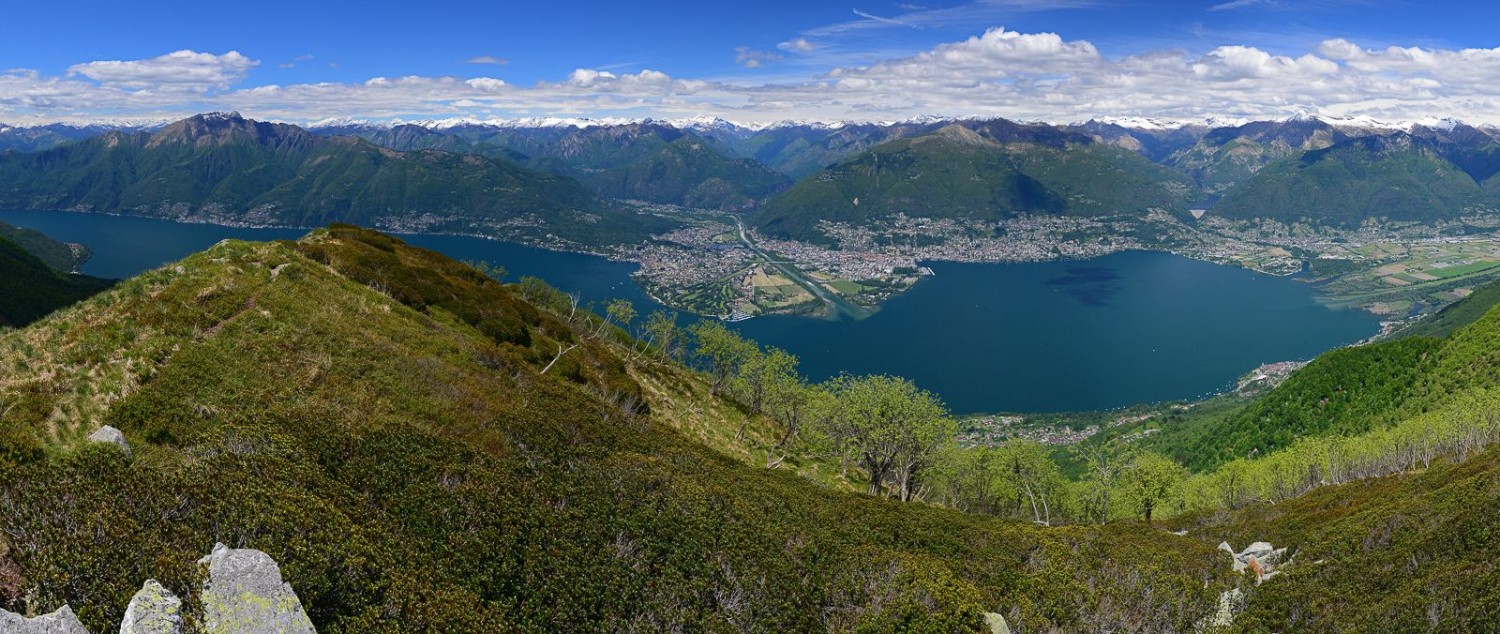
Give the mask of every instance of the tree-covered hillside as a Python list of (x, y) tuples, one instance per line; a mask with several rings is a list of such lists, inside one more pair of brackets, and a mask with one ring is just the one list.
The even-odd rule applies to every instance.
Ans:
[(1493, 213), (1500, 208), (1500, 199), (1484, 191), (1473, 178), (1443, 157), (1430, 143), (1401, 132), (1385, 136), (1361, 137), (1274, 163), (1227, 193), (1211, 210), (1216, 214), (1235, 219), (1268, 218), (1289, 222), (1301, 221), (1353, 228), (1368, 219), (1432, 222), (1483, 213)]
[(0, 238), (8, 239), (38, 258), (55, 270), (64, 273), (75, 272), (92, 255), (85, 245), (72, 245), (54, 240), (38, 230), (12, 226), (0, 220)]
[(1151, 207), (1183, 212), (1194, 193), (1187, 179), (1132, 152), (1047, 126), (1025, 126), (999, 120), (990, 122), (950, 125), (932, 134), (889, 142), (840, 162), (805, 179), (767, 204), (756, 218), (763, 231), (775, 235), (817, 239), (819, 221), (863, 224), (904, 214), (911, 217), (950, 218), (993, 221), (1024, 214), (1115, 215), (1144, 215)]
[(24, 326), (59, 308), (67, 306), (107, 288), (111, 285), (111, 281), (79, 275), (70, 275), (58, 271), (17, 243), (0, 234), (0, 327)]

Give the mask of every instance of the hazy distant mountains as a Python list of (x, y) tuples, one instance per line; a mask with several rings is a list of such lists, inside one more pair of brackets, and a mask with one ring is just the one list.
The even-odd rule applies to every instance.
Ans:
[(760, 200), (791, 185), (789, 178), (754, 160), (728, 156), (713, 142), (669, 126), (647, 122), (611, 126), (577, 127), (534, 127), (524, 128), (469, 125), (448, 127), (439, 132), (415, 125), (385, 126), (340, 126), (316, 130), (320, 133), (352, 134), (396, 150), (432, 149), (472, 153), (519, 162), (532, 168), (571, 177), (610, 197), (724, 210), (753, 209)]
[(506, 160), (437, 150), (395, 151), (355, 137), (314, 135), (296, 126), (251, 121), (232, 113), (195, 116), (150, 133), (113, 131), (39, 152), (0, 154), (0, 207), (116, 212), (156, 217), (254, 225), (313, 226), (342, 221), (396, 229), (462, 232), (514, 237), (553, 234), (584, 243), (644, 240), (661, 222), (620, 209), (569, 178), (526, 168)]
[(1349, 225), (1371, 218), (1435, 221), (1500, 210), (1500, 142), (1495, 131), (1448, 121), (1402, 127), (1300, 116), (1280, 121), (1174, 126), (1145, 121), (1098, 121), (1062, 126), (995, 120), (916, 119), (902, 122), (829, 124), (791, 122), (756, 128), (708, 118), (681, 122), (539, 120), (524, 122), (443, 121), (414, 124), (330, 122), (307, 128), (249, 121), (235, 116), (199, 116), (150, 131), (64, 126), (0, 129), (0, 206), (87, 209), (192, 219), (306, 226), (341, 220), (401, 228), (511, 235), (553, 233), (584, 242), (637, 240), (664, 224), (621, 210), (608, 199), (626, 199), (744, 212), (773, 234), (817, 239), (818, 220), (860, 222), (897, 215), (994, 220), (1020, 214), (1141, 215), (1154, 208), (1181, 215), (1190, 207), (1233, 218), (1263, 218)]

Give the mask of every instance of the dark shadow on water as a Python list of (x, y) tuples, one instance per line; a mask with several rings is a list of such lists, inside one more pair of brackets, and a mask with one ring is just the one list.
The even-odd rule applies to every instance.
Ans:
[(1060, 288), (1082, 304), (1097, 307), (1104, 307), (1110, 305), (1112, 299), (1122, 288), (1122, 277), (1113, 267), (1069, 267), (1065, 275), (1051, 278), (1045, 281), (1046, 285)]

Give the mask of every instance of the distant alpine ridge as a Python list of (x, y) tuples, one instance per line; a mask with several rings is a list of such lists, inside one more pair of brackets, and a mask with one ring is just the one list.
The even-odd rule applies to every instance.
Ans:
[(1124, 118), (1060, 125), (992, 119), (913, 118), (901, 121), (745, 124), (709, 117), (669, 120), (546, 118), (502, 120), (468, 118), (377, 122), (331, 118), (304, 128), (216, 113), (165, 125), (0, 127), (0, 206), (140, 214), (217, 222), (308, 226), (341, 220), (400, 230), (431, 230), (534, 239), (547, 236), (578, 244), (636, 243), (672, 222), (620, 208), (615, 199), (738, 212), (771, 235), (823, 241), (823, 221), (862, 223), (902, 216), (987, 221), (1024, 215), (1141, 216), (1159, 210), (1188, 220), (1190, 208), (1233, 220), (1261, 219), (1352, 227), (1370, 220), (1433, 222), (1487, 216), (1500, 208), (1500, 130), (1444, 119), (1395, 124), (1301, 114), (1276, 121), (1209, 120), (1186, 123)]

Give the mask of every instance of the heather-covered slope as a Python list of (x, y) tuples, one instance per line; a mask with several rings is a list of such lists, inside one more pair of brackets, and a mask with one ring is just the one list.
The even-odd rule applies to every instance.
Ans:
[[(471, 269), (372, 232), (338, 226), (294, 243), (228, 243), (138, 278), (30, 327), (0, 336), (0, 492), (5, 578), (0, 594), (4, 607), (49, 610), (67, 601), (95, 631), (119, 621), (121, 606), (148, 575), (187, 597), (196, 558), (216, 541), (271, 553), (321, 632), (669, 630), (825, 631), (978, 631), (984, 611), (1002, 612), (1017, 631), (1185, 631), (1204, 615), (1226, 582), (1223, 563), (1209, 546), (1140, 525), (1050, 528), (825, 489), (787, 470), (756, 467), (677, 431), (705, 389), (661, 389), (660, 383), (703, 380), (678, 370), (652, 371), (644, 358), (631, 370), (608, 328), (536, 306)], [(105, 422), (123, 430), (135, 457), (82, 439)]]

